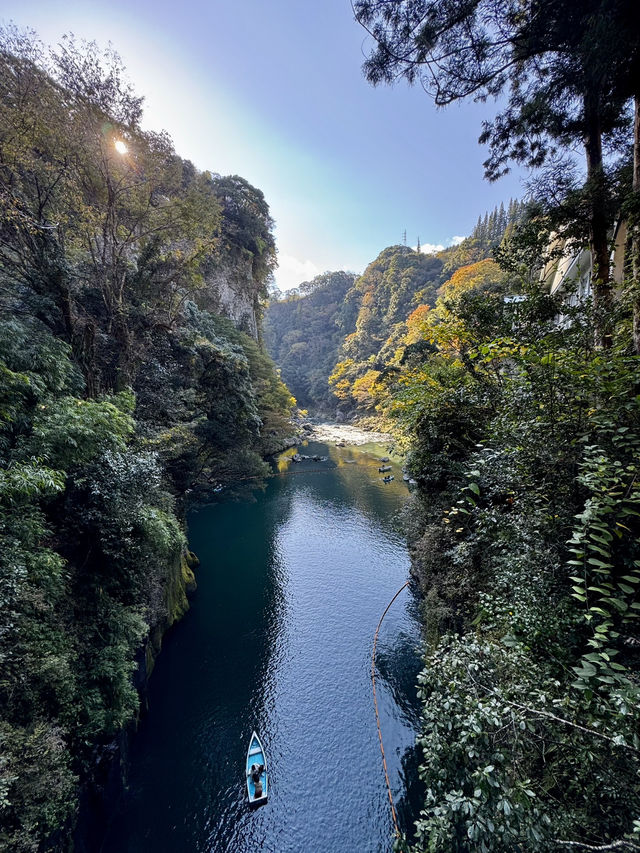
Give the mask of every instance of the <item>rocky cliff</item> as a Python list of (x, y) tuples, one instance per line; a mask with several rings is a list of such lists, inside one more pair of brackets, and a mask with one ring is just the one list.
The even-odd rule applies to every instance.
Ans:
[(257, 340), (259, 336), (259, 299), (258, 295), (259, 285), (255, 280), (253, 274), (253, 254), (247, 250), (235, 253), (235, 257), (226, 257), (220, 260), (206, 272), (205, 287), (199, 294), (198, 303), (202, 309), (228, 317), (236, 327), (250, 335)]

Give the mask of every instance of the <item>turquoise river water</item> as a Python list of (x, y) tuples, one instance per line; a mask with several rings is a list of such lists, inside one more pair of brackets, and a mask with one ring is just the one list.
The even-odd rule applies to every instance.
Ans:
[[(408, 576), (409, 561), (405, 545), (397, 530), (397, 516), (408, 493), (395, 464), (395, 481), (384, 485), (377, 470), (383, 448), (372, 446), (339, 448), (315, 443), (300, 452), (329, 455), (328, 462), (291, 462), (292, 451), (278, 459), (279, 476), (270, 479), (266, 487), (240, 499), (227, 499), (190, 513), (189, 542), (201, 561), (191, 610), (167, 637), (150, 683), (150, 711), (143, 719), (132, 746), (129, 788), (103, 845), (102, 853), (250, 853), (387, 853), (392, 849), (393, 829), (372, 702), (370, 659), (375, 628), (386, 605)], [(406, 588), (385, 618), (378, 643), (378, 696), (387, 762), (402, 829), (411, 830), (421, 796), (414, 786), (417, 762), (414, 744), (419, 718), (414, 686), (420, 665), (417, 605), (411, 590)], [(254, 811), (247, 807), (244, 771), (247, 746), (253, 728), (261, 735), (271, 779), (268, 804)]]

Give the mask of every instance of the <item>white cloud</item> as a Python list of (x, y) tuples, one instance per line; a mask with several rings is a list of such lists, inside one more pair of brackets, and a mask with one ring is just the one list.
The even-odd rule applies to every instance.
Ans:
[[(432, 254), (441, 251), (445, 248), (442, 244), (435, 244), (425, 243), (420, 246), (420, 252), (426, 254)], [(412, 247), (416, 250), (417, 250), (417, 247)]]
[(311, 280), (322, 271), (310, 260), (301, 260), (291, 255), (281, 252), (278, 253), (278, 268), (275, 273), (275, 282), (278, 288), (283, 291), (296, 287), (303, 282)]
[[(446, 247), (442, 244), (421, 243), (420, 252), (426, 254), (432, 254), (441, 251)], [(454, 236), (447, 242), (447, 247), (459, 245), (466, 238), (463, 236)], [(416, 251), (418, 246), (412, 247)]]

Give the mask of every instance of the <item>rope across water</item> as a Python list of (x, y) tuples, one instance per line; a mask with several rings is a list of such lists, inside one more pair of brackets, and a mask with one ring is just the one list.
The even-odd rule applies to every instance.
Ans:
[(395, 832), (398, 838), (401, 836), (392, 794), (383, 743), (377, 699), (376, 690), (376, 679), (375, 675), (376, 665), (376, 651), (379, 631), (385, 616), (392, 605), (399, 595), (409, 584), (411, 580), (407, 580), (395, 594), (385, 609), (380, 619), (375, 632), (372, 652), (371, 673), (375, 714), (386, 784)]
[(315, 473), (327, 473), (336, 470), (339, 466), (335, 465), (322, 468), (302, 468), (299, 470), (273, 471), (262, 474), (254, 475), (243, 477), (238, 477), (230, 479), (225, 483), (225, 487), (234, 485), (236, 483), (252, 480), (267, 480), (273, 477), (279, 477)]

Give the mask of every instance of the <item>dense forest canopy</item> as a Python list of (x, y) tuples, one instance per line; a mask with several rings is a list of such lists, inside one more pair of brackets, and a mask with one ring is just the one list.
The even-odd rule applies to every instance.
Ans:
[(142, 100), (132, 92), (116, 53), (66, 39), (58, 51), (49, 51), (32, 35), (9, 27), (0, 31), (0, 456), (0, 848), (19, 851), (65, 847), (75, 818), (79, 786), (98, 780), (108, 764), (113, 738), (138, 714), (139, 691), (165, 628), (184, 613), (193, 579), (183, 525), (184, 496), (243, 475), (265, 472), (264, 454), (278, 449), (293, 401), (256, 336), (269, 277), (276, 263), (273, 224), (263, 194), (243, 179), (201, 172), (177, 155), (168, 136), (141, 130)]
[(357, 301), (359, 308), (353, 333), (346, 336), (339, 351), (339, 357), (329, 378), (329, 383), (338, 402), (338, 410), (347, 416), (372, 415), (387, 425), (387, 384), (416, 349), (421, 350), (426, 344), (416, 334), (416, 324), (435, 306), (440, 289), (455, 270), (486, 258), (511, 232), (523, 214), (524, 205), (513, 200), (506, 211), (503, 205), (481, 216), (471, 235), (458, 245), (434, 254), (424, 254), (405, 246), (390, 247), (384, 250), (356, 281), (352, 292), (346, 297)]
[(345, 336), (354, 330), (359, 301), (349, 294), (356, 276), (347, 272), (324, 273), (311, 281), (302, 283), (295, 294), (287, 293), (285, 298), (271, 299), (265, 318), (265, 346), (281, 370), (283, 379), (295, 397), (299, 405), (315, 412), (334, 412), (335, 406), (328, 385), (328, 378), (336, 362), (339, 348)]

